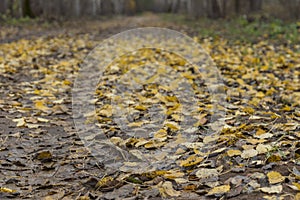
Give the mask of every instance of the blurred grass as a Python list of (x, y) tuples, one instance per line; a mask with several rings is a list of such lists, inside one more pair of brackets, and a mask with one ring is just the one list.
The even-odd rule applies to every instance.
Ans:
[(161, 16), (163, 20), (170, 22), (188, 26), (195, 30), (197, 35), (202, 38), (210, 37), (215, 38), (221, 37), (230, 40), (237, 40), (243, 42), (248, 42), (255, 43), (264, 40), (270, 40), (275, 43), (286, 44), (300, 44), (300, 21), (283, 21), (281, 20), (258, 15), (249, 17), (243, 16), (227, 19), (210, 19), (204, 18), (196, 19), (192, 19), (186, 16), (182, 15), (166, 14), (162, 14)]
[[(161, 21), (166, 22), (166, 24), (175, 24), (179, 26), (185, 26), (192, 32), (194, 36), (198, 36), (201, 38), (209, 38), (207, 37), (218, 38), (222, 37), (231, 41), (249, 42), (254, 43), (265, 40), (271, 41), (276, 44), (300, 44), (300, 21), (284, 21), (277, 19), (260, 15), (234, 17), (226, 19), (211, 19), (205, 18), (193, 19), (185, 15), (175, 14), (158, 14)], [(17, 27), (37, 27), (41, 29), (47, 29), (55, 27), (59, 27), (78, 22), (78, 20), (50, 19), (36, 18), (32, 19), (27, 17), (23, 18), (12, 18), (5, 15), (0, 15), (0, 26), (8, 26), (6, 25)], [(118, 17), (116, 16), (100, 16), (96, 19), (85, 19), (84, 22), (99, 22), (103, 23), (103, 21), (109, 22)], [(145, 12), (144, 13), (140, 13), (136, 16), (145, 16), (150, 13)], [(153, 13), (149, 14), (153, 16)]]

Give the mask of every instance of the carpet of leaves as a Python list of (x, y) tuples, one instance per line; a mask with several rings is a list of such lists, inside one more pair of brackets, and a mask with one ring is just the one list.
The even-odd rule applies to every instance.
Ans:
[[(171, 168), (154, 170), (144, 173), (125, 173), (121, 171), (113, 174), (105, 174), (102, 164), (92, 157), (77, 135), (72, 119), (71, 94), (72, 86), (84, 57), (100, 42), (96, 32), (84, 33), (67, 31), (63, 33), (16, 40), (0, 44), (0, 191), (0, 198), (35, 199), (158, 199), (166, 198), (181, 199), (300, 199), (300, 44), (274, 44), (265, 40), (254, 44), (227, 40), (220, 38), (215, 39), (194, 37), (212, 57), (221, 73), (226, 87), (227, 100), (225, 124), (218, 137), (201, 136), (201, 132), (209, 122), (209, 106), (202, 102), (202, 114), (197, 125), (199, 136), (198, 142), (183, 145), (175, 154), (181, 161)], [(154, 135), (158, 140), (151, 141), (134, 138), (123, 138), (120, 130), (112, 124), (107, 129), (107, 136), (117, 145), (132, 149), (142, 149), (146, 152), (166, 145), (170, 138), (178, 136), (176, 121), (180, 121), (180, 116), (174, 110), (168, 114), (174, 122), (160, 130)], [(99, 122), (106, 124), (110, 123), (111, 110), (102, 108), (98, 110)], [(209, 152), (200, 152), (199, 148), (213, 141), (214, 145)], [(128, 67), (134, 59), (116, 61), (119, 67)], [(176, 98), (163, 98), (164, 103), (177, 107)], [(132, 106), (142, 113), (147, 108), (141, 104)], [(173, 65), (185, 65), (179, 58), (174, 59)], [(108, 25), (101, 32), (114, 32)]]

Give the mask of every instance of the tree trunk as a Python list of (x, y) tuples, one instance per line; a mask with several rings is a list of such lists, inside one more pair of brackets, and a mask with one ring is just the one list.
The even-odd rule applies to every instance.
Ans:
[(207, 0), (208, 6), (208, 17), (209, 17), (214, 19), (222, 17), (221, 5), (218, 3), (221, 3), (217, 0)]
[(187, 8), (189, 14), (192, 18), (207, 17), (208, 14), (207, 10), (208, 6), (207, 5), (207, 1), (205, 0), (190, 0), (186, 3), (188, 3)]
[(30, 0), (24, 0), (23, 3), (22, 8), (23, 6), (23, 16), (27, 17), (26, 16), (31, 18), (34, 17), (32, 11), (31, 12), (31, 7)]
[(262, 6), (262, 0), (250, 0), (250, 11), (252, 12), (256, 12), (261, 10)]
[(81, 8), (80, 7), (80, 0), (74, 0), (75, 14), (76, 17), (79, 17), (80, 15)]
[(235, 9), (235, 13), (237, 14), (240, 14), (240, 0), (235, 0), (235, 7), (234, 5)]

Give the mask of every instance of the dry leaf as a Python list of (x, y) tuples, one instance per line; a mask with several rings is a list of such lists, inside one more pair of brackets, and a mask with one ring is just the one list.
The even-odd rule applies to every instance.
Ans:
[(243, 153), (239, 150), (234, 150), (232, 149), (227, 151), (227, 155), (231, 157), (236, 156), (238, 156), (242, 154)]
[(230, 191), (230, 185), (222, 185), (220, 186), (214, 187), (213, 189), (209, 190), (210, 191), (206, 194), (209, 196), (217, 196), (221, 195)]
[(3, 187), (0, 187), (0, 192), (5, 193), (13, 193), (17, 191), (15, 190)]
[(281, 173), (274, 171), (272, 171), (268, 173), (267, 176), (270, 184), (274, 184), (282, 182), (285, 180), (285, 177), (280, 174)]
[(206, 144), (217, 141), (219, 139), (219, 135), (215, 134), (212, 135), (206, 136), (205, 136), (203, 140), (203, 143)]
[(197, 156), (199, 155), (194, 154), (190, 156), (185, 160), (183, 160), (180, 162), (180, 166), (184, 167), (188, 167), (196, 165), (203, 161), (205, 159), (202, 157)]
[(266, 187), (260, 188), (260, 190), (266, 193), (271, 194), (277, 194), (281, 193), (283, 189), (282, 185), (274, 185), (276, 186)]
[(259, 154), (263, 154), (269, 152), (272, 148), (272, 146), (270, 145), (258, 144), (256, 148), (256, 149), (258, 153)]
[(258, 155), (258, 152), (256, 150), (252, 149), (246, 149), (248, 150), (244, 150), (241, 155), (242, 158), (246, 159), (254, 157)]
[(180, 195), (180, 192), (173, 189), (173, 187), (172, 183), (173, 182), (167, 181), (165, 182), (160, 185), (159, 186), (159, 190), (162, 195), (163, 196), (176, 197)]
[(199, 169), (196, 173), (196, 176), (201, 179), (210, 177), (214, 176), (218, 176), (218, 175), (221, 171), (221, 169), (215, 168), (217, 169), (212, 169), (203, 168)]
[(17, 122), (17, 125), (15, 126), (20, 127), (25, 126), (26, 122), (25, 123), (25, 118), (20, 118), (18, 119), (13, 119), (14, 122)]
[(41, 100), (37, 100), (36, 102), (35, 100), (35, 108), (44, 112), (48, 112), (50, 108), (49, 109), (46, 105), (45, 107), (45, 102)]
[(169, 128), (173, 130), (175, 130), (175, 131), (180, 129), (180, 127), (176, 122), (172, 122), (168, 121), (170, 122), (165, 122), (164, 125)]

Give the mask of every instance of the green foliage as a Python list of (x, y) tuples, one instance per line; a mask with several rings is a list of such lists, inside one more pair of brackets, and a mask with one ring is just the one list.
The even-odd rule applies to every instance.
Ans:
[(10, 15), (0, 15), (0, 26), (7, 27), (7, 26), (16, 27), (23, 27), (23, 28), (27, 27), (27, 28), (31, 27), (36, 27), (47, 29), (53, 27), (53, 26), (57, 26), (57, 22), (56, 21), (52, 22), (44, 19), (42, 18), (31, 18), (27, 16), (27, 17), (18, 18), (9, 16)]
[(7, 15), (1, 15), (0, 18), (5, 24), (15, 26), (23, 24), (29, 24), (34, 22), (38, 19), (33, 19), (27, 16), (25, 17), (19, 18), (11, 17)]
[(209, 37), (215, 38), (218, 37), (224, 37), (230, 40), (238, 40), (248, 42), (257, 42), (263, 40), (271, 40), (277, 43), (300, 43), (299, 30), (300, 32), (299, 22), (290, 22), (284, 21), (277, 19), (260, 16), (249, 17), (245, 16), (227, 19), (218, 19), (214, 20), (205, 18), (201, 18), (196, 20), (190, 19), (182, 15), (163, 14), (162, 17), (164, 20), (178, 23), (187, 25), (193, 28), (199, 32), (199, 36), (204, 38)]

